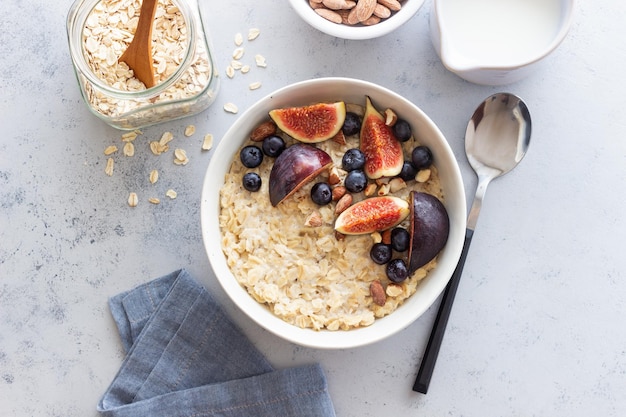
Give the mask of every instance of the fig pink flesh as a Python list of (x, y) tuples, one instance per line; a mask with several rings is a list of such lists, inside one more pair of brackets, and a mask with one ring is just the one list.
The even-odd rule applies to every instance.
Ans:
[(320, 103), (308, 106), (276, 109), (269, 112), (270, 116), (281, 130), (297, 140), (307, 143), (314, 143), (323, 141), (334, 137), (342, 127), (345, 120), (346, 110), (344, 101), (334, 103)]
[(372, 179), (376, 179), (385, 176), (391, 177), (399, 174), (403, 166), (404, 158), (401, 144), (394, 135), (392, 129), (386, 125), (383, 116), (374, 108), (368, 96), (366, 99), (366, 109), (360, 134), (360, 148), (365, 155), (366, 162), (364, 169), (367, 176)]
[(368, 198), (354, 204), (340, 214), (336, 220), (335, 225), (335, 229), (341, 233), (354, 235), (371, 233), (388, 229), (397, 225), (409, 215), (409, 204), (401, 198), (390, 196)]
[(270, 173), (269, 182), (270, 203), (275, 206), (294, 193), (305, 184), (310, 181), (332, 164), (332, 159), (326, 152), (313, 146), (304, 144), (294, 144), (281, 153), (276, 159)]

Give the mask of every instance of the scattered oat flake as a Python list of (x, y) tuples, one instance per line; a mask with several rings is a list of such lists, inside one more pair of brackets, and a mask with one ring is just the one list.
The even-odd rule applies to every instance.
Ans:
[(186, 165), (189, 161), (185, 150), (178, 148), (174, 151), (175, 160), (174, 158), (174, 163), (177, 165)]
[(104, 154), (107, 156), (108, 156), (118, 151), (118, 150), (117, 146), (113, 145), (110, 146), (109, 146), (104, 150)]
[(263, 68), (267, 66), (265, 58), (262, 55), (258, 54), (256, 55), (255, 56), (255, 61), (257, 66), (259, 67), (263, 67)]
[(243, 66), (243, 65), (240, 61), (232, 60), (230, 66), (231, 67), (235, 70), (240, 70)]
[(243, 47), (239, 47), (234, 50), (232, 55), (233, 59), (238, 60), (242, 58), (244, 54), (244, 49)]
[(109, 176), (112, 176), (113, 174), (114, 162), (113, 158), (108, 158), (107, 163), (105, 169), (105, 174)]
[(238, 109), (236, 105), (232, 103), (229, 102), (224, 105), (224, 110), (227, 112), (235, 114), (238, 112)]
[(179, 159), (183, 160), (187, 158), (186, 152), (183, 149), (177, 148), (174, 153), (175, 157), (178, 159)]
[(235, 69), (230, 65), (226, 67), (226, 75), (230, 78), (232, 79), (234, 77), (235, 73)]
[(185, 129), (184, 134), (186, 137), (190, 137), (191, 136), (195, 133), (196, 129), (194, 125), (188, 125)]
[(127, 142), (124, 146), (123, 151), (124, 155), (130, 157), (134, 156), (135, 150), (133, 143), (129, 142)]
[(149, 180), (151, 184), (155, 184), (158, 180), (159, 176), (159, 174), (157, 170), (153, 170), (150, 172), (149, 179)]
[(251, 68), (250, 65), (246, 65), (248, 64), (242, 66), (240, 71), (241, 71), (242, 74), (245, 74), (249, 72)]
[(151, 141), (153, 142), (150, 142), (150, 148), (153, 154), (158, 156), (159, 155), (162, 153), (160, 149), (160, 145), (159, 142), (155, 141)]
[(128, 203), (130, 207), (136, 207), (138, 203), (138, 197), (136, 193), (135, 192), (131, 192), (129, 195), (128, 199)]
[(250, 41), (255, 40), (260, 34), (260, 30), (257, 28), (250, 28), (248, 34), (247, 39)]
[(160, 145), (165, 145), (172, 141), (174, 137), (172, 133), (170, 132), (164, 132), (159, 142)]
[(234, 41), (236, 46), (241, 46), (243, 43), (243, 35), (240, 33), (236, 33)]
[(204, 138), (202, 146), (202, 150), (209, 150), (212, 148), (213, 142), (213, 135), (209, 133), (204, 136)]
[(169, 189), (168, 191), (167, 189), (166, 196), (169, 197), (171, 199), (175, 199), (177, 197), (177, 193), (173, 189)]
[(148, 201), (153, 204), (155, 204), (155, 205), (160, 203), (160, 199), (153, 197), (151, 198), (149, 198)]
[(128, 132), (123, 134), (121, 137), (122, 141), (125, 142), (131, 142), (135, 140), (140, 133), (139, 131), (131, 131), (133, 132)]
[(250, 90), (255, 90), (261, 87), (261, 82), (254, 82), (248, 85)]

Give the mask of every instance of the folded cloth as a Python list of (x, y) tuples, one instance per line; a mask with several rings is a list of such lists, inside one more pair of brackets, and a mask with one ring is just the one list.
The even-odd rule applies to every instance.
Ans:
[(207, 417), (211, 416), (230, 417), (246, 416), (265, 417), (300, 416), (323, 417), (335, 415), (324, 374), (318, 364), (276, 371), (258, 350), (228, 318), (206, 290), (191, 278), (185, 270), (180, 270), (113, 297), (108, 302), (127, 354), (116, 376), (97, 406), (98, 411), (105, 417), (159, 417)]

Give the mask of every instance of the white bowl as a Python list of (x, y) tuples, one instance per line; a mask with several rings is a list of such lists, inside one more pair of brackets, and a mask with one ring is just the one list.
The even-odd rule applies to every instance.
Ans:
[[(458, 262), (464, 241), (466, 221), (466, 207), (464, 189), (458, 164), (445, 138), (435, 124), (416, 106), (396, 93), (377, 85), (360, 80), (343, 78), (321, 78), (293, 84), (275, 91), (259, 101), (243, 113), (221, 139), (210, 162), (204, 181), (201, 202), (201, 228), (206, 251), (215, 275), (225, 291), (235, 304), (254, 321), (267, 330), (291, 342), (308, 347), (330, 349), (350, 348), (369, 344), (385, 338), (405, 328), (426, 311), (444, 289)], [(420, 283), (415, 294), (394, 312), (384, 318), (378, 319), (370, 326), (346, 331), (336, 331), (304, 329), (287, 323), (252, 298), (237, 281), (228, 266), (221, 245), (221, 233), (219, 225), (219, 192), (232, 160), (255, 126), (268, 119), (270, 109), (339, 100), (355, 103), (362, 103), (366, 94), (381, 108), (392, 108), (410, 122), (414, 131), (419, 131), (420, 142), (430, 147), (435, 159), (445, 197), (445, 204), (450, 220), (450, 232), (448, 241), (440, 256), (437, 267)]]
[(572, 23), (575, 0), (517, 0), (506, 2), (498, 0), (475, 0), (471, 2), (463, 0), (434, 0), (430, 16), (430, 27), (432, 43), (446, 68), (467, 81), (484, 85), (502, 85), (514, 83), (524, 78), (534, 71), (563, 41)]
[(308, 0), (289, 0), (290, 5), (303, 20), (315, 28), (329, 35), (344, 39), (359, 40), (376, 38), (387, 34), (398, 28), (409, 20), (420, 8), (423, 4), (425, 0), (404, 0), (402, 3), (402, 8), (391, 16), (377, 24), (369, 26), (358, 25), (354, 26), (333, 23), (317, 14), (309, 4)]

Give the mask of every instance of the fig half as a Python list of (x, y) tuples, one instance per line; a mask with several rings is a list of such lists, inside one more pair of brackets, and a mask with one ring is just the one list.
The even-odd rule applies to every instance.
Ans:
[(401, 172), (404, 161), (404, 157), (401, 144), (395, 136), (391, 127), (385, 124), (385, 118), (376, 109), (373, 105), (369, 97), (366, 96), (366, 106), (360, 133), (360, 149), (365, 155), (365, 164), (364, 171), (369, 179), (375, 179), (383, 177), (391, 177), (396, 176)]
[(343, 234), (352, 235), (369, 234), (378, 231), (386, 230), (395, 226), (401, 222), (409, 215), (410, 211), (408, 202), (398, 197), (390, 196), (382, 196), (368, 198), (354, 204), (349, 207), (338, 216), (335, 222), (335, 230)]
[(408, 264), (409, 274), (413, 274), (416, 270), (426, 264), (436, 256), (443, 248), (447, 241), (449, 233), (449, 217), (447, 211), (444, 206), (438, 198), (430, 194), (421, 192), (412, 191), (409, 198), (410, 204), (410, 223), (409, 227), (410, 239), (410, 243), (408, 255)]
[(272, 119), (281, 130), (290, 136), (299, 141), (306, 143), (317, 143), (334, 137), (341, 129), (345, 120), (346, 114), (346, 107), (344, 101), (332, 103), (320, 103), (307, 106), (276, 109), (270, 111), (269, 114)]
[(332, 159), (326, 152), (311, 145), (301, 144), (297, 143), (285, 149), (275, 160), (270, 173), (269, 180), (269, 191), (270, 201), (273, 207), (277, 205), (286, 198), (290, 196), (307, 183), (332, 164)]

